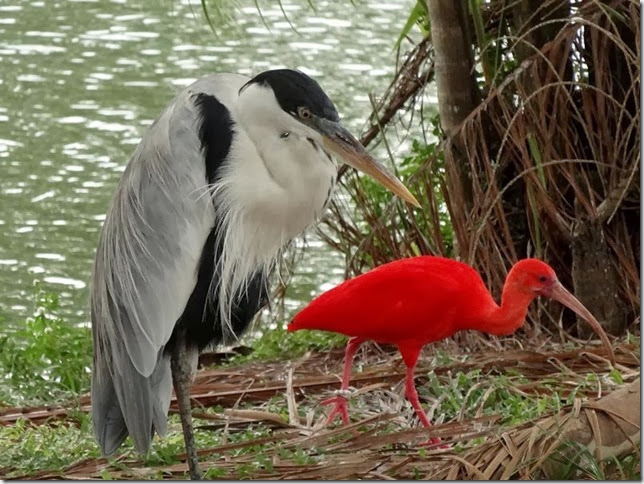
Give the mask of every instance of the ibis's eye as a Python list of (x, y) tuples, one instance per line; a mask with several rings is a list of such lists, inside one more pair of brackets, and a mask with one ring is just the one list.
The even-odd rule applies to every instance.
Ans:
[(302, 119), (310, 119), (312, 115), (309, 109), (305, 107), (299, 107), (298, 110), (298, 116)]
[(282, 133), (281, 132), (280, 138), (285, 139), (289, 137), (291, 133), (287, 131)]
[(547, 276), (543, 275), (539, 277), (539, 282), (543, 283), (547, 282), (548, 278)]

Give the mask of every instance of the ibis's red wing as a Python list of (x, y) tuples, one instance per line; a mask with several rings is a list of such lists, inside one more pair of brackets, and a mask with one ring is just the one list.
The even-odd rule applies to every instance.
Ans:
[(421, 343), (442, 339), (461, 329), (475, 309), (480, 310), (481, 303), (494, 305), (477, 272), (463, 263), (439, 257), (424, 256), (394, 261), (347, 281), (319, 296), (298, 314), (289, 326), (289, 330), (308, 329), (319, 329), (391, 343), (403, 343), (407, 341)]

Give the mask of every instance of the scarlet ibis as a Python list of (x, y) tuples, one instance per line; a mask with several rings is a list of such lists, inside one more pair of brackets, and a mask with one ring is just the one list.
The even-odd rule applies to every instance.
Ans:
[[(353, 358), (359, 345), (367, 340), (397, 345), (407, 368), (405, 384), (406, 395), (424, 427), (430, 427), (430, 423), (420, 404), (414, 382), (414, 370), (420, 351), (425, 344), (444, 339), (462, 330), (477, 330), (495, 335), (510, 335), (524, 323), (529, 304), (540, 295), (555, 299), (574, 311), (589, 323), (602, 340), (613, 362), (614, 355), (608, 338), (595, 318), (575, 297), (561, 285), (552, 267), (537, 259), (525, 259), (516, 263), (508, 274), (503, 288), (500, 306), (495, 302), (478, 273), (467, 264), (446, 258), (431, 256), (419, 256), (385, 264), (345, 282), (319, 296), (300, 312), (288, 326), (289, 331), (308, 329), (332, 331), (350, 336), (346, 349), (341, 391), (345, 393), (348, 388)], [(326, 421), (328, 425), (338, 413), (346, 425), (349, 421), (346, 397), (339, 395), (321, 403), (335, 405)], [(432, 439), (430, 443), (439, 443), (440, 439)]]

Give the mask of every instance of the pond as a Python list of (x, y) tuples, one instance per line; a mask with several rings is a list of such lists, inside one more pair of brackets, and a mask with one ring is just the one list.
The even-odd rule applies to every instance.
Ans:
[[(76, 1), (50, 0), (8, 0), (0, 3), (0, 333), (33, 313), (34, 283), (61, 296), (61, 315), (73, 325), (88, 322), (88, 287), (98, 235), (111, 194), (134, 148), (147, 127), (178, 90), (201, 76), (221, 70), (250, 75), (270, 68), (285, 67), (300, 68), (317, 79), (335, 103), (346, 124), (357, 136), (371, 110), (368, 93), (381, 94), (392, 79), (395, 53), (392, 47), (410, 11), (412, 0), (314, 1), (315, 12), (306, 0), (282, 0), (283, 9), (261, 6), (261, 17), (253, 0), (238, 1), (239, 9), (214, 35), (202, 16), (200, 2), (124, 0)], [(315, 294), (340, 281), (344, 270), (343, 257), (329, 250), (311, 234), (305, 258), (298, 264), (288, 295), (288, 307), (296, 308)]]

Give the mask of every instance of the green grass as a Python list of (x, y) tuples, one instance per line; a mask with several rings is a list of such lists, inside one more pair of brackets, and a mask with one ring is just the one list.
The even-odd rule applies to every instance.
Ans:
[(558, 450), (550, 459), (555, 463), (555, 471), (547, 477), (556, 480), (596, 480), (600, 481), (613, 480), (630, 480), (641, 481), (640, 457), (634, 453), (619, 458), (611, 457), (599, 461), (587, 446), (577, 442), (567, 441), (562, 444)]
[(345, 346), (347, 340), (346, 336), (331, 332), (302, 330), (294, 332), (290, 332), (283, 328), (279, 327), (265, 331), (251, 343), (253, 351), (247, 355), (236, 356), (230, 360), (230, 364), (238, 364), (249, 361), (289, 359), (300, 357), (308, 351), (327, 351), (333, 348)]
[[(573, 387), (568, 387), (564, 397), (558, 379), (543, 379), (540, 387), (541, 393), (526, 394), (517, 388), (528, 380), (519, 372), (509, 368), (503, 374), (493, 373), (482, 373), (479, 369), (466, 372), (449, 373), (438, 378), (432, 371), (428, 375), (428, 383), (418, 388), (419, 394), (430, 400), (438, 398), (441, 402), (436, 411), (437, 415), (444, 414), (447, 421), (460, 415), (466, 418), (474, 418), (479, 410), (482, 415), (498, 414), (502, 416), (501, 425), (511, 426), (532, 420), (550, 411), (555, 412), (567, 405), (572, 405), (575, 399), (584, 397), (584, 390), (597, 389), (597, 374), (588, 374), (585, 380), (581, 380)], [(616, 383), (620, 383), (611, 372), (610, 376)]]
[[(25, 321), (22, 327), (3, 336), (0, 341), (0, 397), (2, 405), (53, 404), (71, 401), (88, 390), (91, 355), (90, 331), (86, 328), (70, 327), (57, 315), (57, 298), (37, 290), (34, 299), (34, 316)], [(599, 384), (597, 375), (590, 373), (564, 395), (557, 378), (542, 379), (542, 394), (524, 394), (516, 388), (529, 381), (519, 371), (510, 369), (500, 372), (484, 372), (478, 369), (465, 372), (428, 373), (427, 380), (418, 387), (419, 394), (427, 401), (426, 408), (439, 400), (435, 415), (450, 420), (460, 415), (470, 419), (480, 412), (484, 415), (498, 414), (502, 416), (501, 425), (508, 426), (528, 421), (572, 403), (575, 397), (582, 397), (587, 389), (596, 389)], [(35, 426), (21, 419), (13, 426), (0, 427), (0, 477), (15, 477), (43, 470), (58, 470), (85, 458), (99, 456), (99, 450), (92, 436), (90, 417), (78, 409), (64, 422)], [(281, 359), (294, 359), (311, 350), (323, 351), (344, 345), (347, 337), (320, 331), (301, 331), (290, 333), (283, 329), (267, 330), (251, 344), (254, 350), (250, 355), (237, 357), (228, 364)], [(145, 463), (152, 467), (175, 464), (179, 453), (183, 452), (183, 439), (178, 418), (172, 415), (169, 423), (170, 433), (163, 439), (155, 438)], [(260, 424), (249, 424), (246, 428), (228, 432), (227, 443), (243, 442), (270, 435), (270, 427)], [(571, 460), (561, 472), (566, 475), (580, 472), (578, 461), (584, 462), (585, 477), (599, 478), (605, 466), (595, 465), (582, 454), (583, 459)], [(636, 458), (628, 457), (611, 463), (611, 475), (640, 476)], [(198, 448), (214, 447), (224, 443), (221, 430), (202, 429), (196, 432)], [(308, 464), (315, 462), (319, 455), (312, 455), (312, 451), (280, 449), (280, 456), (295, 463)], [(276, 396), (263, 404), (263, 410), (279, 414), (286, 421), (289, 415), (283, 396)], [(258, 458), (255, 463), (237, 469), (237, 478), (250, 477), (258, 469), (271, 471), (272, 462)], [(455, 357), (437, 348), (435, 355), (437, 365), (453, 364), (466, 357)], [(311, 395), (299, 404), (300, 415), (304, 416), (319, 400), (319, 395)], [(229, 451), (231, 457), (245, 453), (262, 454), (262, 446), (249, 446)], [(227, 475), (225, 471), (216, 467), (206, 470), (206, 477), (215, 478)], [(604, 381), (619, 384), (624, 377), (615, 369)], [(129, 438), (121, 450), (136, 456)], [(355, 418), (359, 415), (359, 396), (352, 403)], [(221, 413), (224, 408), (214, 407), (204, 411)], [(196, 421), (197, 427), (208, 422)], [(390, 430), (400, 430), (395, 424)]]
[[(430, 372), (427, 383), (419, 385), (419, 393), (429, 398), (442, 398), (436, 415), (444, 414), (447, 421), (462, 412), (465, 417), (473, 417), (482, 404), (484, 414), (499, 414), (503, 416), (502, 425), (507, 426), (531, 420), (571, 402), (575, 392), (565, 399), (560, 397), (553, 385), (552, 393), (544, 396), (534, 395), (522, 395), (515, 390), (515, 386), (523, 381), (522, 375), (488, 374), (476, 370), (438, 376)], [(55, 426), (32, 426), (23, 420), (11, 427), (0, 427), (0, 475), (3, 467), (5, 477), (14, 477), (45, 469), (60, 469), (84, 458), (99, 456), (99, 451), (92, 437), (89, 416), (78, 411), (72, 423), (60, 423)], [(183, 439), (178, 418), (174, 414), (170, 419), (170, 433), (163, 439), (155, 438), (149, 455), (145, 457), (144, 463), (152, 468), (178, 463), (177, 455), (183, 451)], [(227, 443), (243, 442), (270, 435), (271, 429), (261, 424), (250, 424), (245, 429), (228, 432)], [(603, 468), (585, 458), (573, 460), (562, 469), (565, 475), (582, 472), (578, 467), (583, 466), (583, 474), (587, 477), (600, 478), (597, 472)], [(278, 449), (280, 457), (301, 465), (315, 463), (319, 457), (301, 449)], [(221, 430), (198, 429), (196, 433), (197, 447), (204, 448), (224, 444)], [(257, 459), (255, 463), (242, 465), (236, 472), (239, 479), (251, 477), (257, 469), (271, 470), (272, 463), (268, 460)], [(264, 410), (277, 413), (286, 418), (287, 412), (283, 397), (275, 396), (265, 404)], [(621, 473), (626, 476), (635, 476), (637, 466), (631, 457), (617, 461)], [(262, 454), (262, 445), (255, 445), (227, 451), (230, 458), (249, 453), (256, 456)], [(313, 395), (298, 406), (302, 416), (317, 401), (317, 397)], [(215, 467), (207, 470), (207, 476), (211, 478), (223, 477), (226, 472)], [(578, 387), (581, 393), (585, 385), (596, 386), (596, 378), (589, 378)], [(121, 450), (135, 455), (129, 439)], [(207, 409), (212, 412), (222, 412), (222, 407)], [(204, 421), (197, 421), (196, 426), (204, 425)], [(401, 430), (393, 425), (392, 430)], [(360, 408), (356, 404), (354, 411)]]
[[(100, 451), (92, 435), (90, 416), (81, 412), (73, 421), (58, 422), (54, 425), (43, 425), (35, 426), (24, 420), (19, 420), (14, 426), (0, 426), (0, 478), (6, 477), (10, 478), (45, 470), (57, 471), (82, 459), (93, 457), (100, 457)], [(143, 464), (152, 467), (168, 466), (179, 462), (178, 455), (184, 451), (183, 436), (178, 416), (172, 414), (169, 418), (169, 431), (165, 438), (155, 437), (148, 455), (142, 457)], [(226, 443), (230, 444), (249, 441), (270, 435), (271, 429), (261, 424), (250, 424), (244, 430), (228, 432)], [(215, 447), (224, 444), (222, 432), (218, 430), (198, 429), (203, 421), (196, 421), (197, 430), (195, 434), (197, 448)], [(255, 445), (232, 450), (228, 454), (233, 457), (246, 453), (261, 453), (261, 446)], [(126, 453), (133, 458), (139, 457), (128, 437), (119, 452)], [(218, 472), (214, 470), (212, 478)], [(118, 468), (118, 463), (112, 462)]]
[(85, 458), (99, 456), (99, 449), (91, 437), (90, 415), (80, 413), (76, 425), (68, 423), (52, 426), (47, 425), (33, 426), (24, 420), (20, 420), (13, 426), (0, 426), (0, 477), (12, 477), (44, 470), (56, 470)]
[(56, 295), (45, 293), (37, 287), (33, 298), (34, 316), (29, 318), (19, 327), (13, 331), (0, 335), (0, 404), (5, 406), (20, 405), (33, 405), (63, 400), (88, 390), (90, 381), (91, 354), (91, 331), (87, 328), (73, 327), (67, 324), (56, 314), (58, 309), (58, 299)]

